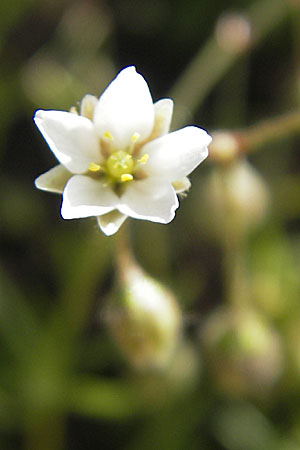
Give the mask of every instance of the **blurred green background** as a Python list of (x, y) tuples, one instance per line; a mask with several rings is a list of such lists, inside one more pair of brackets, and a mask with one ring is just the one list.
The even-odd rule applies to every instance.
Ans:
[[(4, 450), (91, 450), (102, 449), (147, 450), (300, 450), (300, 150), (300, 0), (110, 0), (45, 0), (2, 0), (0, 7), (0, 171), (0, 448)], [(68, 109), (88, 93), (98, 96), (121, 68), (133, 64), (147, 79), (154, 99), (170, 96), (176, 101), (173, 129), (188, 123), (204, 127), (215, 138), (210, 158), (191, 175), (192, 190), (182, 201), (175, 220), (169, 225), (130, 220), (130, 236), (136, 259), (146, 272), (173, 291), (180, 306), (183, 324), (181, 337), (167, 364), (158, 370), (149, 365), (137, 369), (112, 336), (110, 321), (105, 311), (108, 300), (115, 302), (114, 239), (101, 234), (94, 220), (63, 221), (59, 216), (60, 198), (34, 189), (34, 178), (56, 164), (54, 158), (31, 120), (36, 109)]]

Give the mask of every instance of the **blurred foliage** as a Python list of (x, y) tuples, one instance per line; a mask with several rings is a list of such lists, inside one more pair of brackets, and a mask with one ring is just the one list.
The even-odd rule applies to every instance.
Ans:
[[(298, 450), (300, 446), (300, 219), (300, 4), (299, 0), (215, 0), (151, 0), (59, 0), (40, 2), (32, 0), (2, 1), (0, 7), (0, 171), (0, 448), (7, 450), (87, 450), (102, 449), (147, 450)], [(183, 317), (181, 337), (171, 360), (165, 368), (136, 370), (107, 330), (106, 304), (115, 291), (114, 239), (103, 236), (93, 220), (63, 221), (59, 215), (60, 198), (34, 190), (33, 179), (56, 162), (31, 121), (35, 108), (67, 110), (87, 93), (99, 95), (119, 69), (133, 63), (149, 83), (154, 99), (170, 95), (175, 99), (174, 128), (185, 123), (196, 123), (217, 137), (216, 129), (225, 131), (208, 160), (191, 176), (192, 188), (187, 198), (183, 199), (176, 218), (169, 226), (130, 220), (131, 240), (137, 261), (150, 276), (172, 289), (178, 300)], [(267, 119), (273, 128), (258, 125)], [(288, 113), (295, 112), (291, 123)]]

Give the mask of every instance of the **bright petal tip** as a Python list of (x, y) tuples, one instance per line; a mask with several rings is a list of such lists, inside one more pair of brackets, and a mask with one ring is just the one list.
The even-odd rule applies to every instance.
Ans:
[(36, 124), (50, 148), (58, 160), (72, 173), (82, 173), (86, 171), (90, 161), (99, 162), (100, 155), (98, 139), (93, 123), (85, 117), (76, 115), (69, 112), (61, 111), (50, 111), (38, 110), (34, 116), (34, 120)]
[(152, 98), (147, 84), (144, 78), (136, 72), (135, 67), (131, 66), (122, 70), (106, 89), (100, 97), (95, 109), (94, 118), (95, 125), (99, 136), (102, 137), (107, 131), (112, 135), (114, 142), (114, 146), (119, 149), (126, 147), (131, 143), (132, 136), (137, 132), (142, 140), (148, 137), (152, 130), (154, 122), (154, 108)]
[(116, 233), (124, 222), (126, 220), (127, 216), (121, 213), (117, 210), (115, 210), (105, 214), (97, 217), (98, 224), (103, 233), (107, 235), (108, 236), (110, 236)]
[(208, 155), (208, 146), (211, 141), (211, 137), (204, 130), (194, 126), (189, 126), (171, 133), (156, 139), (148, 143), (144, 146), (143, 151), (149, 155), (149, 158), (145, 169), (149, 175), (165, 177), (172, 182), (182, 179), (191, 173)]
[(39, 189), (50, 192), (58, 193), (62, 193), (65, 186), (68, 181), (72, 175), (63, 165), (58, 165), (41, 175), (35, 179), (35, 186)]

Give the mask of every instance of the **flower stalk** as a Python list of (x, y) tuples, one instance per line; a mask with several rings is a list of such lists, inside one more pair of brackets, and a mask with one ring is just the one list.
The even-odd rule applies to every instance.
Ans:
[(240, 134), (239, 138), (241, 143), (240, 147), (241, 153), (251, 153), (266, 144), (291, 135), (300, 134), (300, 110), (296, 110), (268, 120), (265, 120), (258, 124), (249, 128)]
[(213, 141), (210, 147), (210, 159), (213, 161), (226, 164), (231, 162), (238, 157), (246, 154), (250, 154), (258, 150), (265, 145), (276, 141), (281, 138), (297, 134), (300, 134), (300, 110), (296, 110), (271, 119), (264, 120), (261, 122), (246, 129), (237, 131), (216, 131), (212, 133), (213, 137)]
[[(244, 11), (243, 17), (249, 24), (253, 38), (249, 35), (250, 41), (239, 52), (234, 49), (230, 51), (227, 46), (222, 45), (217, 36), (213, 35), (199, 51), (191, 62), (180, 76), (170, 92), (170, 95), (175, 101), (179, 107), (177, 111), (181, 114), (176, 114), (173, 123), (175, 122), (176, 126), (182, 126), (197, 109), (209, 93), (222, 78), (224, 75), (245, 52), (250, 47), (255, 43), (256, 45), (266, 37), (283, 19), (288, 13), (288, 5), (282, 0), (258, 0)], [(237, 33), (235, 29), (235, 42), (242, 39)]]
[(170, 363), (181, 334), (182, 318), (175, 296), (172, 292), (156, 280), (145, 273), (135, 260), (131, 250), (127, 233), (127, 227), (123, 227), (115, 238), (115, 261), (117, 270), (116, 289), (111, 297), (106, 314), (108, 327), (118, 346), (129, 364), (138, 370), (163, 369)]
[(223, 274), (225, 297), (231, 306), (247, 306), (250, 302), (250, 283), (246, 257), (247, 253), (247, 239), (250, 231), (259, 226), (267, 216), (269, 204), (269, 190), (262, 177), (246, 159), (240, 158), (229, 164), (221, 164), (213, 168), (211, 175), (208, 181), (208, 190), (211, 202), (211, 213), (215, 222), (221, 224), (216, 230), (223, 250)]

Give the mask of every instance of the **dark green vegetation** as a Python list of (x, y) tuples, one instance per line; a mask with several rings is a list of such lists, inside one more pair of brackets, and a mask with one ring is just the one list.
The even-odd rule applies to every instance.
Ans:
[[(300, 450), (300, 137), (300, 5), (298, 0), (227, 0), (155, 0), (67, 1), (2, 0), (0, 10), (0, 331), (0, 448), (4, 450), (188, 450)], [(211, 147), (211, 157), (193, 173), (191, 192), (182, 201), (175, 220), (168, 226), (131, 220), (129, 228), (136, 258), (146, 272), (172, 289), (181, 305), (184, 326), (183, 337), (169, 366), (163, 371), (134, 371), (107, 331), (105, 306), (114, 289), (114, 237), (108, 239), (98, 230), (95, 220), (64, 221), (59, 217), (60, 197), (35, 190), (33, 179), (57, 163), (31, 120), (35, 109), (68, 109), (88, 93), (99, 95), (119, 69), (133, 63), (149, 83), (154, 100), (171, 95), (175, 101), (174, 128), (186, 123), (198, 124), (214, 136), (219, 148)], [(236, 11), (245, 15), (234, 20), (222, 14)], [(213, 133), (219, 129), (229, 132), (225, 137)]]

